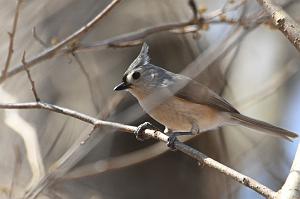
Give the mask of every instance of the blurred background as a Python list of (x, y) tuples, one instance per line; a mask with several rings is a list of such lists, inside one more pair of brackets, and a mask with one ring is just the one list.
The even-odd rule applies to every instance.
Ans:
[[(166, 146), (153, 140), (138, 142), (132, 134), (117, 132), (104, 128), (97, 130), (92, 140), (82, 147), (75, 147), (91, 129), (90, 125), (76, 119), (63, 115), (42, 110), (0, 110), (0, 121), (0, 198), (18, 198), (23, 196), (25, 191), (36, 190), (42, 186), (40, 179), (46, 179), (43, 183), (49, 185), (38, 194), (37, 198), (107, 199), (194, 198), (226, 199), (251, 198), (263, 198), (259, 194), (247, 188), (211, 169), (199, 166), (196, 161), (179, 152), (170, 152)], [(283, 35), (268, 23), (258, 24), (264, 15), (256, 1), (205, 1), (195, 0), (196, 7), (203, 16), (213, 13), (217, 10), (222, 14), (215, 17), (216, 21), (226, 18), (240, 20), (240, 23), (212, 23), (191, 32), (174, 31), (157, 32), (146, 37), (145, 41), (149, 44), (152, 63), (177, 73), (183, 72), (203, 83), (223, 96), (244, 114), (288, 129), (299, 133), (300, 95), (300, 58), (299, 53)], [(72, 109), (94, 117), (127, 124), (136, 125), (146, 121), (159, 125), (143, 112), (135, 99), (126, 92), (118, 93), (113, 92), (113, 87), (120, 82), (123, 74), (140, 50), (140, 46), (133, 47), (97, 48), (72, 54), (64, 54), (42, 62), (30, 69), (38, 94), (42, 101)], [(203, 133), (193, 138), (184, 137), (187, 143), (212, 158), (258, 181), (276, 191), (281, 188), (288, 174), (298, 143), (298, 139), (292, 143), (276, 138), (253, 132), (246, 128), (234, 127), (225, 127), (217, 130)], [(53, 0), (49, 1), (23, 0), (20, 9), (20, 15), (15, 38), (14, 53), (10, 69), (21, 63), (22, 53), (26, 50), (26, 58), (31, 58), (48, 47), (62, 40), (84, 25), (101, 11), (111, 1), (103, 0)], [(80, 42), (87, 45), (149, 27), (171, 23), (185, 22), (192, 19), (193, 13), (188, 0), (128, 0), (122, 1), (89, 32)], [(30, 84), (24, 71), (1, 83), (1, 102), (27, 102), (34, 101)], [(0, 18), (1, 22), (0, 41), (0, 65), (4, 66), (9, 40), (7, 33), (11, 29), (16, 6), (16, 1), (0, 0)], [(300, 4), (298, 0), (285, 1), (278, 1), (295, 20), (300, 20)], [(35, 27), (36, 37), (31, 31)], [(39, 42), (37, 36), (43, 43)]]

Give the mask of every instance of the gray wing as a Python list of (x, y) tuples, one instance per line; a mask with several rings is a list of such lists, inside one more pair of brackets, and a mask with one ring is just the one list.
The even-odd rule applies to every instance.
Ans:
[[(223, 98), (211, 90), (207, 87), (201, 84), (200, 83), (188, 78), (180, 78), (175, 80), (177, 83), (172, 85), (173, 88), (170, 90), (173, 90), (175, 96), (198, 104), (207, 105), (220, 111), (227, 112), (239, 113), (239, 111), (237, 110), (229, 103)], [(178, 87), (181, 88), (177, 92)]]

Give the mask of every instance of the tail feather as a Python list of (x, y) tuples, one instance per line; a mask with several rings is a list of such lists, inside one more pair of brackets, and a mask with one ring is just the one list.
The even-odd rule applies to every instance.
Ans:
[(235, 122), (246, 127), (260, 131), (266, 133), (270, 135), (281, 137), (290, 141), (298, 136), (296, 133), (289, 131), (279, 127), (274, 126), (265, 122), (254, 119), (238, 113), (231, 113), (231, 119)]

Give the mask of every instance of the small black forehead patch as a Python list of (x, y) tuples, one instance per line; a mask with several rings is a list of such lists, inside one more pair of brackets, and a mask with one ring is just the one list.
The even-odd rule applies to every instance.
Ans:
[(123, 78), (122, 79), (123, 82), (126, 83), (127, 83), (127, 75), (129, 74), (124, 74)]

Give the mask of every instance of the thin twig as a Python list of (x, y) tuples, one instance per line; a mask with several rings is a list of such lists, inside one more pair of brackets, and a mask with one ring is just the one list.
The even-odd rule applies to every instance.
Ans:
[[(69, 36), (57, 44), (49, 48), (48, 48), (39, 54), (28, 60), (26, 64), (27, 64), (27, 68), (29, 68), (41, 62), (51, 58), (59, 54), (58, 52), (64, 47), (79, 39), (85, 35), (87, 33), (94, 28), (98, 21), (104, 17), (115, 5), (121, 1), (122, 0), (114, 0), (106, 7), (95, 17), (89, 22), (85, 25)], [(15, 67), (9, 72), (7, 72), (5, 76), (1, 75), (0, 79), (0, 83), (2, 83), (5, 79), (14, 75), (22, 71), (23, 69), (23, 64), (22, 64)], [(71, 49), (71, 50), (67, 48), (68, 50), (66, 51), (71, 52), (75, 49)]]
[(47, 48), (47, 46), (46, 42), (45, 42), (37, 35), (36, 31), (36, 27), (33, 27), (32, 31), (33, 37), (36, 41), (39, 41), (37, 42), (45, 48)]
[(300, 50), (300, 26), (282, 9), (282, 7), (273, 4), (271, 0), (257, 0), (267, 13), (272, 17), (272, 21), (275, 26), (285, 35), (296, 48), (299, 52)]
[(300, 192), (299, 188), (300, 182), (300, 146), (298, 143), (298, 146), (294, 161), (293, 162), (290, 172), (282, 188), (279, 192), (279, 199), (296, 199), (300, 197)]
[(184, 29), (189, 26), (195, 25), (195, 23), (190, 21), (186, 21), (184, 22), (176, 23), (172, 23), (160, 25), (158, 25), (141, 29), (137, 31), (125, 34), (107, 39), (98, 42), (94, 42), (91, 44), (82, 44), (78, 47), (77, 51), (84, 51), (97, 49), (101, 49), (109, 47), (124, 47), (133, 46), (141, 44), (146, 37), (155, 34), (162, 32), (175, 30), (178, 29)]
[[(181, 33), (185, 33), (192, 32), (187, 29), (192, 28), (194, 31), (201, 28), (203, 24), (212, 23), (217, 23), (234, 24), (234, 20), (225, 21), (219, 20), (213, 20), (219, 14), (219, 10), (210, 14), (203, 16), (198, 20), (167, 24), (154, 26), (139, 30), (138, 31), (114, 37), (90, 44), (83, 44), (77, 43), (74, 48), (65, 47), (69, 44), (77, 40), (89, 31), (99, 19), (99, 16), (103, 17), (118, 1), (114, 1), (105, 9), (91, 21), (85, 26), (80, 29), (56, 45), (52, 47), (45, 49), (45, 51), (35, 56), (27, 61), (27, 67), (29, 68), (34, 66), (41, 62), (59, 55), (90, 50), (97, 50), (105, 48), (114, 47), (123, 47), (134, 46), (140, 44), (147, 37), (151, 35), (166, 31), (176, 31)], [(7, 78), (11, 77), (17, 74), (23, 70), (23, 65), (18, 65), (13, 67), (14, 69), (8, 72), (6, 76), (0, 76), (0, 84)], [(233, 8), (236, 8), (242, 4), (239, 4)], [(241, 23), (240, 21), (236, 21), (237, 24)], [(228, 8), (228, 11), (232, 10)], [(194, 28), (190, 27), (194, 25)]]
[(193, 13), (193, 19), (197, 20), (198, 13), (197, 6), (194, 0), (189, 0), (188, 2), (191, 9)]
[(246, 0), (240, 0), (233, 4), (227, 5), (229, 4), (226, 4), (221, 8), (211, 12), (209, 16), (212, 18), (214, 18), (219, 17), (225, 13), (230, 11), (235, 10), (241, 6), (246, 4)]
[[(202, 17), (199, 21), (192, 20), (194, 21), (188, 21), (177, 23), (173, 23), (148, 27), (131, 33), (125, 34), (90, 44), (81, 44), (75, 51), (86, 51), (90, 50), (101, 49), (109, 47), (126, 47), (138, 45), (142, 43), (145, 38), (154, 34), (167, 31), (171, 32), (180, 33), (187, 33), (196, 31), (201, 29), (203, 24), (211, 24), (209, 23), (218, 24), (223, 23), (232, 25), (235, 24), (243, 24), (247, 22), (253, 25), (252, 20), (250, 23), (248, 19), (246, 19), (243, 21), (231, 19), (225, 20), (215, 20), (213, 16), (206, 17)], [(259, 22), (260, 25), (263, 22)]]
[(96, 112), (99, 112), (99, 107), (98, 102), (99, 102), (96, 98), (96, 96), (94, 92), (92, 79), (91, 78), (89, 74), (81, 60), (76, 52), (73, 52), (72, 55), (74, 57), (75, 61), (79, 66), (81, 71), (85, 77), (87, 81), (89, 90), (91, 96), (92, 102), (96, 110)]
[[(45, 175), (45, 168), (41, 153), (40, 145), (39, 145), (37, 133), (34, 127), (26, 121), (21, 116), (18, 110), (4, 110), (3, 122), (16, 133), (22, 138), (24, 146), (26, 159), (31, 171), (31, 178), (28, 182), (29, 185), (34, 185), (39, 179)], [(0, 93), (1, 99), (7, 101), (16, 102), (16, 98), (12, 96), (2, 89), (0, 87)]]
[(255, 180), (236, 171), (208, 157), (204, 154), (180, 142), (175, 142), (175, 148), (179, 150), (197, 160), (202, 164), (208, 167), (215, 169), (225, 175), (230, 177), (236, 181), (246, 186), (267, 198), (274, 199), (275, 199), (277, 194), (272, 190), (256, 181)]
[(52, 142), (51, 140), (51, 145), (49, 149), (46, 150), (48, 151), (46, 151), (44, 156), (43, 157), (44, 161), (45, 159), (46, 161), (51, 153), (52, 151), (53, 153), (54, 146), (55, 148), (57, 144), (63, 134), (64, 131), (67, 125), (67, 121), (69, 120), (65, 120), (63, 125), (62, 127), (55, 136), (54, 140)]
[(19, 15), (20, 6), (22, 2), (22, 0), (17, 0), (16, 8), (13, 22), (12, 31), (10, 32), (8, 32), (9, 37), (9, 41), (8, 52), (6, 60), (4, 67), (4, 69), (2, 71), (2, 76), (5, 78), (9, 67), (14, 50), (13, 48), (14, 46), (14, 39), (16, 31)]
[(32, 78), (29, 70), (27, 67), (27, 65), (25, 60), (25, 56), (26, 54), (24, 50), (22, 58), (22, 63), (25, 71), (26, 71), (28, 79), (29, 79), (31, 86), (32, 91), (35, 98), (36, 102), (39, 102), (40, 101), (40, 97), (39, 99), (35, 86), (35, 83)]
[[(179, 141), (175, 141), (174, 145), (176, 149), (182, 152), (195, 159), (202, 164), (208, 167), (215, 169), (221, 173), (250, 188), (260, 194), (268, 198), (276, 198), (276, 192), (275, 192), (251, 178), (240, 173), (208, 157), (204, 154), (190, 147)], [(92, 124), (96, 127), (100, 127), (104, 126), (109, 127), (117, 131), (132, 133), (137, 129), (137, 127), (118, 123), (101, 120), (92, 117), (75, 111), (73, 110), (46, 103), (40, 102), (30, 102), (28, 103), (18, 103), (8, 104), (0, 103), (0, 108), (9, 109), (44, 109), (73, 117), (85, 122)], [(146, 135), (164, 142), (168, 142), (169, 136), (168, 136), (161, 132), (148, 129), (144, 131)]]
[[(71, 54), (75, 60), (76, 62), (79, 66), (88, 83), (88, 85), (90, 92), (93, 104), (96, 110), (96, 112), (99, 112), (99, 107), (97, 103), (96, 102), (96, 96), (94, 95), (93, 88), (92, 80), (90, 76), (84, 66), (77, 53), (75, 52), (71, 52)], [(47, 48), (47, 44), (38, 36), (36, 32), (36, 28), (35, 27), (32, 29), (32, 33), (35, 40), (36, 38), (36, 41), (45, 48)]]
[[(132, 165), (141, 162), (159, 155), (167, 151), (167, 149), (158, 144), (157, 145), (145, 148), (145, 149), (134, 152), (118, 157), (113, 158), (106, 160), (101, 160), (75, 169), (70, 172), (72, 173), (68, 173), (65, 179), (76, 178), (84, 177), (90, 175), (94, 175), (107, 171)], [(147, 154), (147, 150), (151, 150), (151, 154)], [(201, 61), (198, 62), (201, 63)], [(147, 155), (144, 154), (146, 153)]]
[[(40, 194), (42, 190), (53, 184), (56, 181), (61, 178), (83, 158), (101, 141), (108, 132), (106, 131), (99, 133), (94, 133), (105, 129), (101, 128), (97, 128), (94, 124), (92, 130), (90, 125), (87, 126), (82, 132), (69, 149), (57, 160), (52, 164), (51, 164), (47, 174), (37, 182), (34, 186), (30, 187), (24, 196), (24, 199), (33, 199)], [(112, 115), (115, 108), (119, 103), (123, 97), (123, 95), (116, 95), (109, 101), (108, 101), (106, 105), (102, 110), (97, 117), (103, 120), (106, 119)]]

